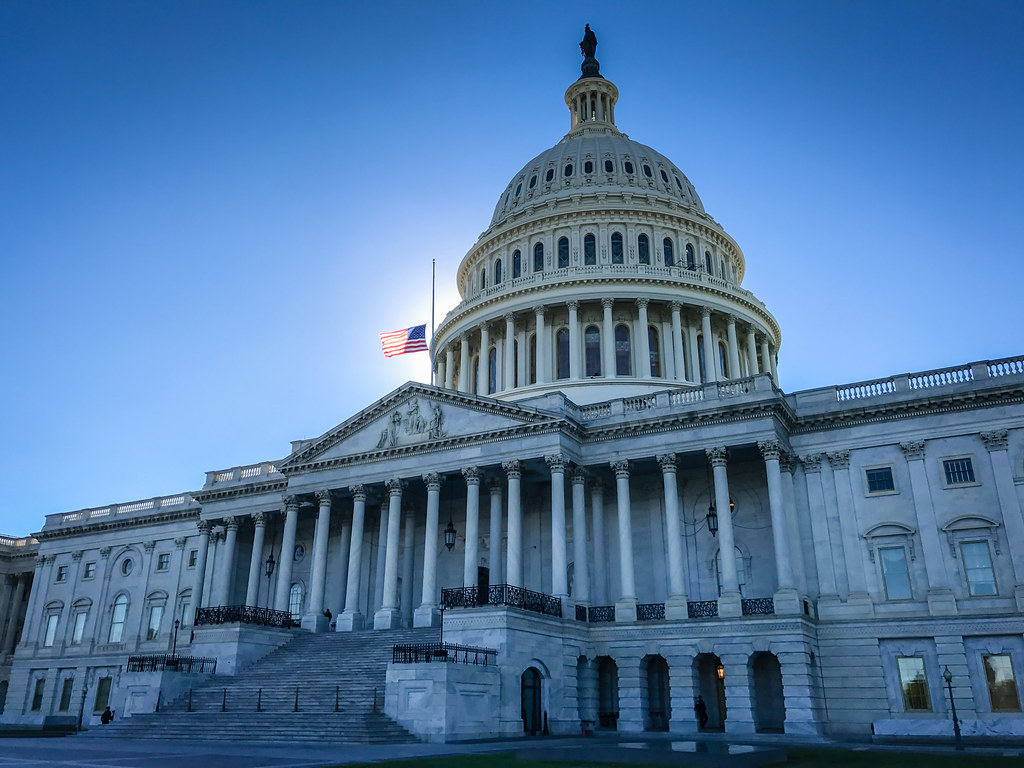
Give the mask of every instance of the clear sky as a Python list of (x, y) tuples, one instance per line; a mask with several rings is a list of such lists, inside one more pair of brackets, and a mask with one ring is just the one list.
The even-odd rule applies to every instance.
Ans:
[(293, 439), (316, 437), (409, 380), (429, 377), (426, 354), (384, 359), (376, 333), (430, 320), (430, 259), (437, 259), (438, 320), (457, 302), (454, 274), (513, 174), (568, 130), (563, 91), (579, 74), (582, 25), (596, 29), (602, 73), (619, 86), (618, 127), (672, 159), (689, 177), (709, 211), (739, 243), (748, 261), (744, 286), (763, 299), (783, 327), (779, 377), (787, 392), (1024, 353), (1021, 335), (1024, 222), (1024, 4), (1017, 2), (576, 2), (572, 3), (8, 2), (0, 4), (0, 457), (0, 532), (24, 534), (40, 529), (46, 514), (197, 489), (205, 471), (281, 458)]

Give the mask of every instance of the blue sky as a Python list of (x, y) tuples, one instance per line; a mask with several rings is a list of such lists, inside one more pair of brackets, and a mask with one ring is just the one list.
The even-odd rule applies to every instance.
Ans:
[(282, 457), (292, 440), (319, 435), (409, 379), (427, 377), (426, 354), (384, 359), (376, 333), (428, 321), (430, 261), (437, 259), (438, 320), (458, 300), (453, 278), (459, 261), (486, 227), (499, 194), (522, 164), (559, 140), (569, 125), (562, 94), (579, 73), (579, 41), (585, 21), (597, 31), (602, 72), (620, 88), (619, 128), (668, 156), (691, 178), (707, 209), (739, 243), (748, 261), (744, 285), (765, 301), (784, 329), (779, 374), (788, 391), (1020, 354), (1024, 173), (1024, 6), (1018, 2), (559, 3), (7, 2), (0, 5), (0, 390), (1, 532), (24, 534), (40, 529), (44, 514), (193, 490), (210, 470)]

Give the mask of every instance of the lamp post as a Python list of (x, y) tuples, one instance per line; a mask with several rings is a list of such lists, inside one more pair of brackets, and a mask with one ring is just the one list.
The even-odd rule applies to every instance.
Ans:
[(953, 676), (947, 665), (944, 670), (943, 674), (943, 678), (946, 684), (950, 702), (954, 733), (955, 749), (959, 751), (964, 750), (960, 726), (956, 711), (952, 687), (952, 682)]
[(172, 647), (172, 658), (176, 656), (176, 644), (177, 636), (180, 625), (180, 619), (174, 619), (174, 629)]
[(273, 556), (273, 552), (271, 552), (265, 564), (265, 572), (268, 580), (267, 601), (267, 608), (269, 611), (271, 596), (271, 578), (274, 572), (276, 563)]

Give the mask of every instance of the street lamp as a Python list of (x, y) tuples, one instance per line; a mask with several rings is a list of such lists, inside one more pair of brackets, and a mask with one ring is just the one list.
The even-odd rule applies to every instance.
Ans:
[(444, 539), (445, 545), (448, 551), (452, 550), (456, 542), (457, 533), (452, 521), (451, 517), (444, 532)]
[(177, 636), (180, 625), (180, 619), (174, 619), (174, 629), (172, 647), (172, 657), (176, 657), (176, 644)]
[(268, 579), (267, 603), (267, 607), (269, 611), (271, 595), (270, 597), (271, 587), (271, 578), (274, 572), (276, 564), (273, 555), (272, 550), (265, 564), (265, 572)]
[(957, 717), (952, 688), (952, 682), (953, 676), (947, 665), (944, 670), (943, 674), (943, 678), (947, 686), (949, 697), (954, 731), (955, 749), (962, 752), (964, 749), (959, 721)]
[(709, 532), (710, 532), (713, 537), (717, 535), (718, 529), (718, 515), (714, 503), (709, 505), (706, 517)]

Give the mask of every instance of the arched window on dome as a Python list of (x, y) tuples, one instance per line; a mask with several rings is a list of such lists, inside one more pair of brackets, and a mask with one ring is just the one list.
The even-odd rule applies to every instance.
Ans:
[(549, 168), (546, 173), (545, 178), (545, 182), (550, 182), (553, 180), (555, 171), (554, 168)]
[(650, 254), (649, 239), (646, 234), (640, 234), (637, 239), (638, 259), (638, 263), (648, 265), (650, 264)]
[(703, 334), (698, 334), (697, 343), (697, 348), (699, 368), (700, 379), (702, 383), (706, 383), (709, 379), (706, 369), (705, 346), (703, 340)]
[(663, 241), (663, 245), (664, 263), (666, 267), (674, 267), (674, 248), (672, 240), (666, 237)]
[(584, 238), (584, 265), (596, 265), (596, 240), (594, 234), (587, 234)]
[(634, 167), (632, 163), (627, 159), (624, 163), (624, 170), (627, 175), (634, 175)]
[(686, 262), (686, 268), (691, 270), (695, 270), (695, 257), (694, 250), (692, 245), (688, 243), (685, 248)]
[(537, 243), (534, 248), (534, 257), (533, 272), (542, 272), (544, 268), (544, 248), (542, 243)]
[(486, 268), (482, 268), (480, 272), (480, 289), (483, 290), (486, 288)]
[(572, 176), (574, 171), (574, 165), (570, 162), (565, 165), (563, 171), (564, 177), (568, 178)]
[(518, 183), (515, 189), (514, 197), (518, 197), (520, 195), (522, 186), (522, 182)]
[(536, 333), (530, 335), (528, 346), (528, 384), (535, 384), (537, 381), (537, 344)]
[(615, 326), (615, 342), (616, 376), (628, 376), (632, 375), (631, 364), (631, 354), (630, 335), (629, 328), (623, 324)]
[(612, 264), (624, 264), (623, 253), (623, 237), (621, 233), (616, 232), (611, 235), (611, 246)]
[(519, 379), (519, 341), (517, 337), (513, 341), (513, 388), (517, 388), (520, 384)]
[(567, 328), (560, 328), (556, 334), (556, 379), (568, 379), (570, 374), (569, 330)]
[(643, 166), (644, 175), (649, 178), (653, 178), (653, 174), (652, 170), (649, 165), (645, 163)]
[(595, 377), (601, 375), (601, 363), (600, 330), (597, 325), (591, 325), (586, 328), (584, 335), (585, 373), (586, 377)]
[(531, 178), (529, 182), (529, 189), (534, 189), (537, 181), (537, 175), (535, 174), (530, 177)]
[(557, 262), (558, 268), (567, 268), (569, 265), (569, 241), (567, 237), (562, 237), (558, 240), (557, 249)]
[(495, 263), (494, 270), (494, 279), (495, 285), (502, 283), (502, 263), (501, 259), (497, 259)]
[(607, 160), (607, 158), (604, 162), (604, 168), (605, 172), (610, 174), (614, 172), (614, 164), (612, 160)]
[(488, 352), (488, 394), (494, 394), (497, 390), (497, 352), (496, 347), (491, 346)]
[(653, 326), (648, 326), (648, 334), (650, 375), (655, 378), (661, 378), (661, 361), (659, 339), (659, 334), (657, 328)]
[(587, 160), (584, 165), (584, 170), (585, 174), (592, 174), (594, 169), (593, 162), (589, 160)]
[(659, 169), (661, 178), (663, 182), (667, 184), (669, 183), (669, 179), (667, 174), (664, 169)]
[(728, 370), (726, 362), (728, 358), (726, 344), (720, 341), (718, 344), (718, 370), (722, 372), (723, 378), (736, 378), (735, 372)]
[(512, 275), (513, 279), (520, 277), (522, 272), (522, 262), (520, 250), (516, 250), (513, 255), (513, 273)]
[(704, 257), (704, 261), (705, 271), (709, 274), (713, 273), (712, 259), (711, 255), (709, 251), (705, 251)]

